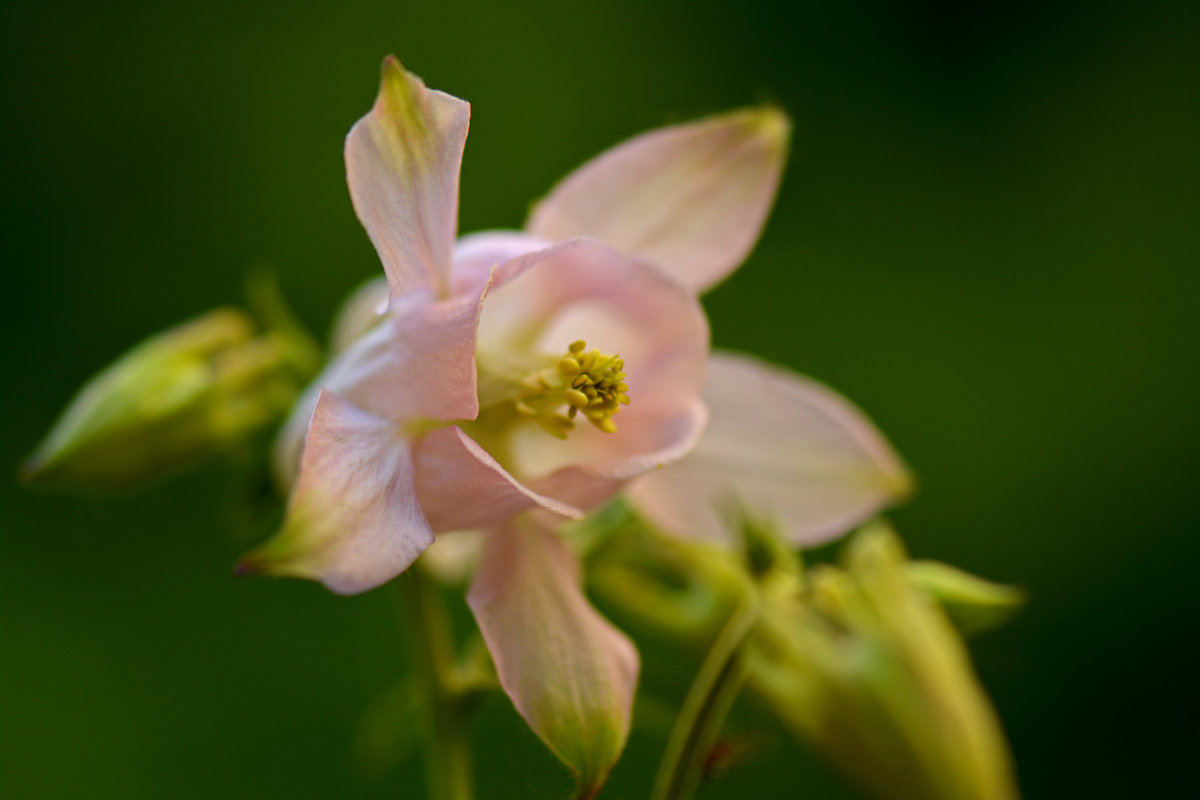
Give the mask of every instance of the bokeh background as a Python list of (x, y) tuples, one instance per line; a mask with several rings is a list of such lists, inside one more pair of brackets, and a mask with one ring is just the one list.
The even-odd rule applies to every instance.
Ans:
[[(341, 138), (373, 100), (380, 57), (392, 51), (430, 83), (474, 104), (462, 184), (461, 229), (519, 225), (529, 202), (584, 158), (642, 129), (764, 99), (780, 102), (797, 122), (792, 158), (770, 226), (744, 269), (706, 298), (718, 344), (759, 353), (833, 384), (869, 411), (920, 475), (920, 495), (892, 516), (913, 551), (1030, 588), (1032, 603), (1011, 625), (972, 643), (979, 671), (1006, 723), (1027, 797), (1180, 796), (1195, 785), (1197, 485), (1200, 275), (1200, 5), (1189, 2), (845, 2), (205, 3), (4, 2), (0, 9), (3, 390), (0, 462), (15, 468), (84, 380), (143, 336), (216, 305), (239, 301), (249, 265), (270, 262), (302, 319), (323, 333), (340, 296), (379, 267), (346, 197)], [(228, 566), (247, 544), (231, 470), (214, 465), (133, 496), (107, 498), (29, 492), (0, 480), (0, 795), (7, 797), (422, 797), (416, 756), (381, 774), (358, 770), (349, 745), (364, 707), (406, 669), (392, 592), (338, 599), (310, 583), (230, 580)], [(500, 697), (486, 706), (478, 728), (480, 798), (563, 796), (570, 781)], [(702, 796), (844, 798), (855, 796), (770, 727), (759, 756)], [(607, 796), (642, 797), (664, 737), (650, 719), (640, 720)]]

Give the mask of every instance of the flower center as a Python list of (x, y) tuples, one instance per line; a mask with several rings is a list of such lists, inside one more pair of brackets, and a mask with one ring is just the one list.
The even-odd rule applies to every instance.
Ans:
[(565, 354), (557, 359), (553, 365), (529, 373), (521, 382), (521, 391), (515, 401), (515, 409), (521, 416), (531, 420), (548, 433), (560, 439), (566, 439), (568, 432), (574, 428), (576, 416), (581, 415), (599, 430), (608, 433), (616, 432), (616, 426), (612, 419), (629, 400), (623, 361), (618, 355), (605, 354), (595, 349), (588, 351), (586, 341), (580, 340), (571, 344)]

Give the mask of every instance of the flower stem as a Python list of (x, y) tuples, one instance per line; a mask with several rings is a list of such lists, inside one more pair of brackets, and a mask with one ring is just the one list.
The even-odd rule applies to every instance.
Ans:
[(401, 608), (409, 638), (409, 651), (416, 683), (425, 700), (426, 745), (424, 751), (429, 797), (433, 800), (470, 800), (474, 797), (469, 734), (469, 692), (464, 692), (457, 678), (454, 648), (447, 613), (438, 588), (418, 568), (414, 568), (394, 581), (401, 595)]
[(759, 618), (760, 604), (757, 597), (749, 596), (733, 612), (712, 644), (690, 688), (671, 732), (666, 750), (657, 773), (651, 795), (652, 800), (687, 800), (693, 796), (703, 777), (706, 759), (748, 674), (737, 652), (747, 635)]

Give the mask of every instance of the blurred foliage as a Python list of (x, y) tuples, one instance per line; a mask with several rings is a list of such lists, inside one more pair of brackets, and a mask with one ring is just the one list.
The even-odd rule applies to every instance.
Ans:
[[(1114, 2), (580, 3), (67, 3), (6, 0), (0, 7), (0, 160), (5, 178), (2, 314), (6, 374), (0, 452), (14, 470), (87, 377), (147, 335), (237, 299), (248, 266), (269, 258), (305, 326), (323, 332), (341, 296), (379, 268), (345, 192), (340, 141), (372, 100), (380, 57), (393, 51), (434, 86), (471, 100), (474, 114), (463, 173), (462, 230), (519, 224), (529, 203), (580, 161), (640, 129), (762, 99), (778, 101), (797, 120), (792, 159), (773, 218), (745, 269), (707, 298), (716, 341), (788, 364), (838, 387), (874, 417), (922, 479), (918, 497), (894, 516), (912, 552), (1029, 589), (1031, 602), (1013, 623), (972, 643), (974, 659), (1009, 734), (1026, 796), (1116, 797), (1175, 793), (1189, 773), (1197, 612), (1190, 569), (1200, 551), (1194, 508), (1200, 239), (1195, 221), (1200, 131), (1200, 5), (1185, 1)], [(241, 490), (214, 467), (129, 498), (106, 499), (27, 493), (13, 481), (0, 487), (0, 793), (16, 797), (421, 797), (420, 767), (411, 756), (380, 778), (359, 775), (350, 747), (364, 708), (406, 670), (390, 593), (336, 599), (313, 584), (229, 579)], [(480, 798), (565, 795), (570, 781), (501, 698), (490, 699), (478, 727)], [(704, 797), (851, 797), (823, 767), (768, 729), (769, 745)], [(646, 703), (606, 796), (640, 797), (667, 739), (662, 710)], [(644, 685), (681, 698), (692, 669), (669, 646), (644, 643)]]

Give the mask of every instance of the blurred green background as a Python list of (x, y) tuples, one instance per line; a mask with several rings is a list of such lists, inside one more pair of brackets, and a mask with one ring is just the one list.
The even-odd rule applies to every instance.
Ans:
[[(462, 180), (462, 230), (519, 225), (529, 202), (589, 155), (646, 128), (760, 100), (778, 100), (797, 122), (792, 158), (770, 226), (745, 268), (706, 299), (718, 344), (756, 352), (832, 383), (869, 411), (920, 475), (921, 493), (893, 516), (913, 552), (1029, 587), (1033, 602), (1014, 623), (973, 643), (978, 668), (1004, 719), (1028, 798), (1164, 796), (1194, 785), (1197, 513), (1200, 267), (1200, 3), (1044, 2), (642, 3), (589, 1), (549, 3), (11, 3), (0, 5), (0, 162), (3, 178), (3, 418), (0, 463), (16, 467), (83, 381), (143, 336), (216, 305), (240, 301), (246, 268), (268, 260), (306, 323), (323, 333), (341, 295), (379, 267), (347, 200), (341, 138), (373, 100), (380, 58), (391, 51), (434, 86), (472, 101), (473, 116)], [(10, 480), (0, 482), (0, 789), (4, 797), (422, 797), (417, 758), (374, 778), (355, 769), (348, 745), (365, 705), (405, 670), (392, 592), (340, 599), (309, 583), (230, 580), (227, 567), (246, 545), (228, 469), (213, 466), (128, 498), (27, 493)], [(478, 729), (480, 798), (564, 796), (570, 780), (499, 697), (487, 706)], [(775, 731), (752, 764), (702, 796), (844, 798), (854, 796)], [(642, 797), (664, 735), (641, 717), (607, 797)]]

